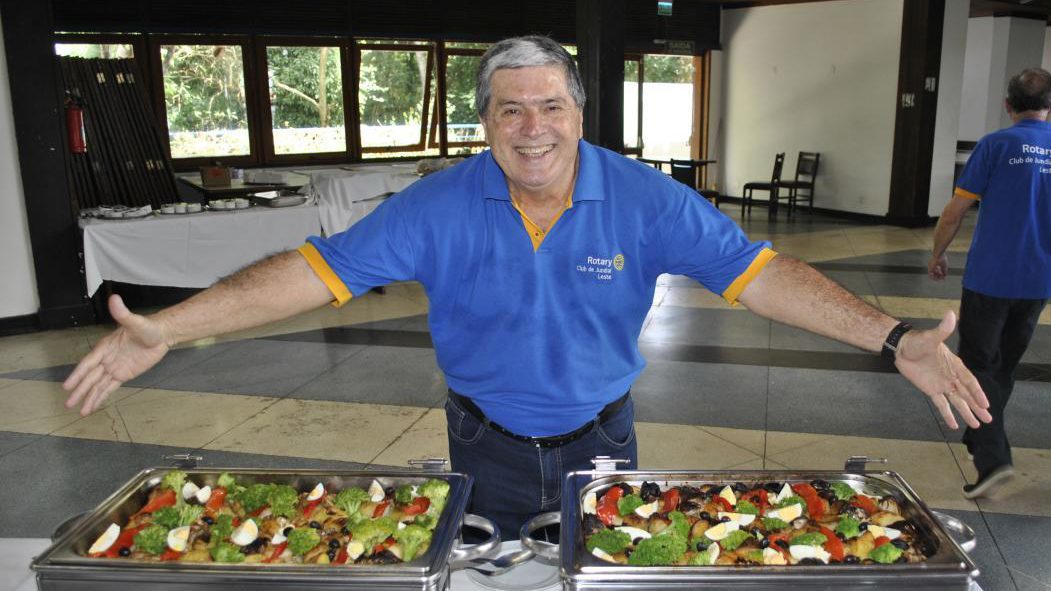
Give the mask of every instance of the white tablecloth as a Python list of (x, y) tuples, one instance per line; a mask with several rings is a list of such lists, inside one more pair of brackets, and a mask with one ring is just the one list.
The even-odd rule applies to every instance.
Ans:
[(311, 183), (304, 191), (317, 196), (322, 229), (328, 236), (344, 230), (373, 211), (382, 201), (381, 195), (400, 191), (420, 178), (415, 173), (416, 163), (406, 164), (376, 164), (354, 165), (343, 168), (310, 170)]
[(208, 287), (221, 278), (269, 254), (296, 248), (302, 244), (307, 236), (320, 234), (318, 208), (312, 205), (282, 208), (254, 207), (248, 210), (160, 216), (133, 220), (82, 220), (85, 274), (88, 293), (93, 295), (104, 279), (142, 285), (200, 288)]

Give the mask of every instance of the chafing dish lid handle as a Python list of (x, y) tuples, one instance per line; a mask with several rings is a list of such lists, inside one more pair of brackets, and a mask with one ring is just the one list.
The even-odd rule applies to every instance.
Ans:
[(193, 455), (189, 453), (181, 453), (161, 456), (163, 460), (172, 464), (174, 468), (185, 469), (193, 469), (198, 467), (198, 463), (203, 461), (203, 456)]
[(630, 463), (630, 459), (615, 459), (608, 456), (596, 456), (590, 460), (597, 471), (613, 471), (617, 469), (617, 465)]
[(866, 456), (850, 456), (846, 462), (844, 470), (849, 473), (864, 473), (867, 469), (867, 463), (880, 463), (885, 464), (889, 461), (885, 458), (881, 458)]
[(415, 459), (411, 459), (407, 462), (411, 467), (420, 469), (426, 471), (444, 471), (448, 464), (448, 460), (444, 458), (434, 457), (435, 458)]

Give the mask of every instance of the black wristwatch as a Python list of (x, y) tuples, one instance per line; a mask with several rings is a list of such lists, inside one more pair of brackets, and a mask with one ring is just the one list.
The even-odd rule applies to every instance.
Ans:
[(896, 356), (901, 338), (914, 327), (906, 322), (899, 322), (890, 332), (884, 342), (881, 351), (882, 357), (892, 362), (896, 361)]

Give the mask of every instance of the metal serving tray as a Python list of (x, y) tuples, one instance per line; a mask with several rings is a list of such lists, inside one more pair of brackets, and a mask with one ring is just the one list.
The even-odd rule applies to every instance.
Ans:
[[(308, 470), (184, 469), (193, 482), (215, 485), (220, 473), (228, 472), (244, 484), (275, 482), (290, 485), (301, 491), (308, 490), (321, 481), (330, 491), (353, 485), (367, 488), (374, 478), (385, 487), (421, 483), (430, 477), (443, 479), (450, 483), (450, 494), (427, 552), (408, 563), (389, 565), (332, 566), (298, 565), (148, 563), (122, 559), (88, 558), (85, 551), (110, 523), (122, 524), (146, 502), (150, 491), (171, 468), (149, 468), (142, 471), (85, 516), (59, 533), (52, 545), (33, 561), (31, 568), (36, 571), (38, 588), (42, 591), (78, 591), (89, 590), (126, 591), (147, 589), (165, 591), (196, 589), (248, 590), (264, 587), (270, 591), (337, 588), (341, 589), (442, 590), (448, 588), (450, 568), (486, 556), (499, 546), (499, 532), (494, 524), (478, 516), (464, 514), (473, 479), (465, 474), (433, 471), (339, 472)], [(492, 539), (475, 546), (462, 546), (457, 542), (464, 524), (489, 532)]]
[[(767, 590), (856, 590), (894, 589), (904, 591), (969, 589), (980, 572), (963, 547), (974, 548), (974, 535), (970, 528), (953, 517), (931, 511), (910, 486), (896, 472), (778, 471), (620, 471), (598, 470), (569, 473), (566, 478), (561, 513), (542, 514), (522, 528), (522, 542), (542, 559), (559, 561), (564, 590), (620, 591), (644, 589)], [(815, 479), (846, 482), (868, 495), (894, 497), (902, 508), (903, 516), (915, 524), (919, 536), (936, 550), (924, 563), (877, 565), (850, 564), (774, 566), (662, 567), (641, 567), (607, 563), (586, 552), (581, 526), (582, 502), (587, 492), (621, 482), (637, 485), (644, 481), (656, 482), (663, 487), (685, 484), (732, 484), (736, 482), (809, 482)], [(533, 530), (561, 521), (560, 542), (557, 546), (536, 541), (528, 536)], [(962, 545), (946, 532), (948, 528), (964, 539)]]

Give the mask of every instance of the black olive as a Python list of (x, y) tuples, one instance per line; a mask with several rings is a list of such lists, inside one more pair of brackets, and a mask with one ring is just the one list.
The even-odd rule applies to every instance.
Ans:
[(858, 556), (854, 555), (846, 555), (844, 559), (844, 562), (850, 564), (856, 564), (860, 562), (860, 560)]
[(830, 486), (828, 482), (824, 480), (820, 479), (816, 479), (811, 481), (811, 486), (817, 490), (824, 490), (829, 488)]
[(920, 551), (924, 556), (929, 557), (935, 554), (937, 550), (936, 546), (928, 542), (924, 542), (920, 547)]
[(321, 527), (322, 527), (320, 523), (316, 521), (312, 521), (309, 523), (309, 527), (316, 529), (321, 529)]
[(911, 525), (909, 521), (903, 519), (886, 526), (901, 531), (911, 530), (912, 529)]
[(286, 526), (283, 531), (283, 535), (287, 537), (291, 532), (294, 528), (293, 526)]
[(606, 527), (596, 515), (592, 514), (587, 514), (584, 519), (582, 529), (585, 536), (593, 534), (606, 529)]
[(798, 564), (803, 565), (824, 565), (824, 562), (817, 558), (807, 557), (799, 560)]
[(846, 535), (841, 532), (835, 532), (835, 534), (839, 540), (844, 542), (847, 540)]
[(328, 558), (329, 558), (330, 562), (335, 560), (338, 553), (337, 549), (332, 548), (327, 554)]
[(126, 557), (131, 555), (131, 549), (128, 547), (123, 547), (119, 550), (118, 554), (122, 557)]
[(643, 482), (640, 488), (640, 496), (645, 503), (650, 503), (658, 499), (661, 495), (660, 486), (654, 482)]
[(773, 482), (768, 482), (763, 485), (763, 488), (769, 492), (773, 492), (776, 493), (780, 491), (782, 487), (781, 483)]
[(774, 543), (778, 546), (782, 548), (787, 550), (789, 547), (789, 542), (783, 539), (779, 539)]
[(198, 537), (197, 539), (202, 541), (206, 543), (210, 542), (210, 532), (202, 532)]
[(338, 538), (333, 538), (329, 540), (329, 544), (328, 544), (330, 548), (339, 548), (341, 544)]
[(739, 493), (742, 492), (747, 492), (751, 488), (741, 482), (737, 482), (732, 485), (733, 490)]
[(861, 522), (859, 525), (859, 530), (863, 532), (867, 531), (869, 523), (865, 522)]
[(638, 537), (632, 540), (632, 544), (637, 546), (642, 540), (644, 538), (640, 537)]
[(624, 495), (625, 496), (633, 494), (634, 492), (631, 486), (627, 484), (622, 482), (615, 485), (621, 488)]
[(710, 513), (706, 511), (702, 511), (699, 516), (699, 518), (706, 521), (710, 521), (712, 517)]
[(831, 502), (837, 500), (835, 493), (830, 489), (819, 491), (819, 496), (824, 499)]
[(703, 542), (704, 541), (700, 541), (696, 542), (696, 549), (698, 552), (705, 551), (707, 547)]
[(770, 543), (769, 539), (764, 537), (765, 538), (760, 539), (758, 543), (760, 549), (765, 549), (769, 547)]
[(215, 520), (211, 517), (206, 515), (201, 518), (202, 522), (208, 525), (213, 525)]
[(252, 554), (257, 553), (261, 551), (263, 546), (266, 542), (266, 540), (262, 538), (258, 538), (251, 543), (241, 548), (241, 552), (245, 554)]
[(345, 526), (341, 528), (340, 532), (345, 535), (348, 535), (350, 532), (349, 528), (346, 526)]
[(623, 552), (626, 558), (630, 557), (632, 555), (633, 551), (631, 548), (627, 548), (623, 550)]
[(907, 542), (903, 540), (899, 539), (891, 540), (891, 544), (898, 548), (902, 550), (907, 550), (909, 546)]
[(720, 518), (719, 517), (719, 522), (723, 523), (731, 521), (731, 518), (728, 516), (724, 516)]
[(894, 562), (899, 563), (904, 563), (908, 562), (908, 559), (906, 555), (903, 554)]
[(384, 488), (384, 492), (386, 497), (393, 497), (396, 491), (396, 488), (392, 486)]

